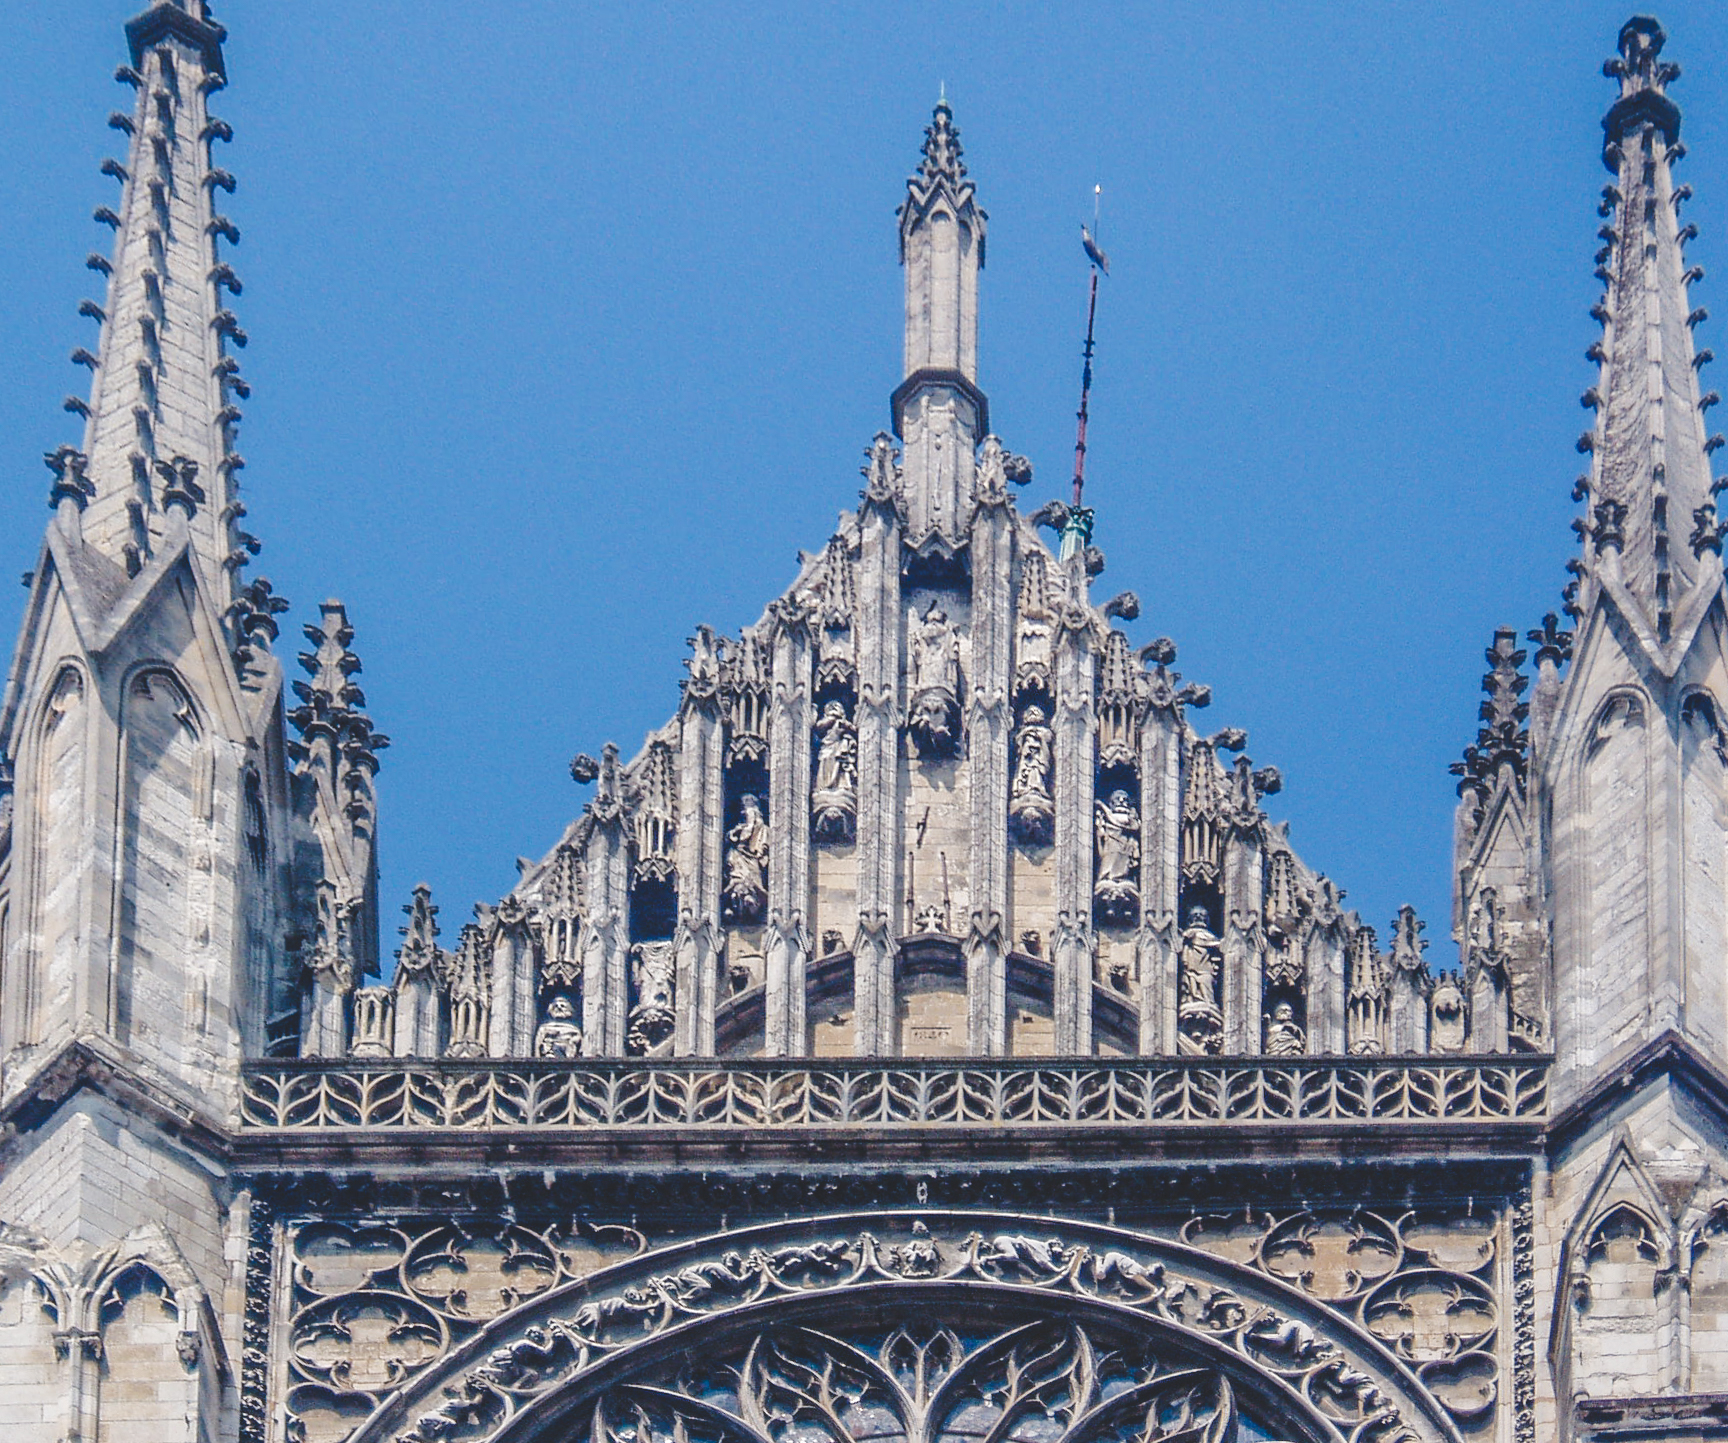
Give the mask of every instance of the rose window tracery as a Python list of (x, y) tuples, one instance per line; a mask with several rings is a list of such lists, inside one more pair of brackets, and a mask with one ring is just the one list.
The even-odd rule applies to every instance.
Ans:
[(910, 1308), (857, 1329), (792, 1326), (739, 1335), (725, 1348), (678, 1360), (662, 1374), (611, 1386), (581, 1409), (578, 1434), (599, 1443), (1235, 1443), (1276, 1437), (1261, 1420), (1244, 1414), (1226, 1375), (1215, 1367), (1188, 1365), (1130, 1334), (1066, 1320), (991, 1318), (985, 1309), (964, 1320)]

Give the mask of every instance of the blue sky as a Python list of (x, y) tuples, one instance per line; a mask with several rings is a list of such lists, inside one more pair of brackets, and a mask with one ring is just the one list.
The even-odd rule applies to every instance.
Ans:
[[(495, 900), (581, 806), (566, 761), (612, 737), (628, 752), (675, 707), (684, 639), (701, 620), (732, 631), (752, 620), (858, 493), (857, 466), (899, 377), (901, 295), (893, 216), (939, 84), (945, 82), (991, 228), (982, 302), (981, 379), (998, 433), (1039, 468), (1025, 505), (1059, 494), (1070, 463), (1085, 280), (1076, 231), (1100, 182), (1113, 272), (1101, 297), (1089, 488), (1109, 565), (1098, 594), (1133, 588), (1144, 603), (1132, 637), (1174, 636), (1184, 674), (1214, 687), (1207, 725), (1247, 727), (1254, 762), (1280, 766), (1295, 846), (1382, 930), (1405, 900), (1427, 917), (1436, 962), (1447, 958), (1453, 760), (1474, 733), (1483, 648), (1500, 622), (1526, 629), (1559, 604), (1590, 342), (1601, 114), (1613, 91), (1598, 71), (1628, 10), (1598, 3), (1121, 5), (590, 5), (228, 0), (231, 148), (251, 401), (241, 441), (261, 571), (296, 603), (284, 653), (328, 594), (349, 603), (372, 711), (395, 742), (380, 776), (385, 917), (425, 878), (452, 932), (475, 899)], [(11, 6), (1, 189), (0, 576), (30, 568), (47, 514), (42, 452), (75, 435), (59, 401), (86, 380), (66, 354), (92, 337), (75, 306), (94, 284), (81, 259), (107, 237), (88, 217), (114, 190), (96, 169), (118, 140), (102, 121), (131, 95), (109, 81), (131, 6)], [(1689, 146), (1697, 261), (1728, 269), (1728, 9), (1692, 0), (1662, 7)], [(7, 588), (0, 623), (11, 634), (25, 593)]]

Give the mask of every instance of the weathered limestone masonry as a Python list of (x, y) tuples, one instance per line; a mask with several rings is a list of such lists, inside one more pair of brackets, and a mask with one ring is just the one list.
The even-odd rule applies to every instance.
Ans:
[(610, 744), (571, 766), (593, 799), (511, 893), (454, 925), (416, 888), (390, 979), (380, 976), (374, 732), (342, 603), (323, 603), (288, 691), (273, 649), (285, 603), (247, 570), (260, 545), (241, 529), (236, 227), (220, 212), (224, 33), (201, 0), (159, 0), (127, 26), (114, 228), (95, 325), (82, 440), (49, 453), (52, 510), (0, 716), (0, 1420), (15, 1443), (435, 1443), (721, 1443), (953, 1439), (1144, 1443), (1479, 1443), (1728, 1437), (1728, 638), (1702, 364), (1673, 68), (1652, 19), (1622, 28), (1604, 137), (1596, 381), (1565, 614), (1492, 635), (1478, 735), (1458, 765), (1453, 962), (1437, 965), (1408, 907), (1381, 941), (1263, 809), (1281, 781), (1236, 728), (1203, 726), (1210, 689), (1180, 675), (1171, 640), (1129, 641), (1140, 599), (1093, 596), (1104, 563), (1083, 516), (1014, 503), (1032, 468), (993, 433), (976, 357), (986, 221), (947, 101), (937, 104), (898, 219), (906, 288), (904, 377), (865, 456), (860, 504), (740, 635), (695, 627), (679, 711), (628, 759)]

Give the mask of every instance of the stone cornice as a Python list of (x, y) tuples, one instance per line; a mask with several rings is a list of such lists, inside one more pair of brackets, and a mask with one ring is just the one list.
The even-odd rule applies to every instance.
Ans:
[(77, 1092), (88, 1091), (108, 1099), (130, 1113), (144, 1118), (213, 1161), (226, 1163), (232, 1152), (232, 1138), (225, 1118), (211, 1114), (204, 1099), (195, 1097), (167, 1078), (147, 1072), (135, 1058), (102, 1037), (87, 1035), (67, 1041), (47, 1056), (31, 1064), (16, 1085), (9, 1081), (4, 1102), (0, 1104), (0, 1136), (9, 1141), (40, 1126)]
[(1567, 1103), (1551, 1120), (1547, 1130), (1551, 1153), (1569, 1146), (1619, 1104), (1659, 1078), (1672, 1077), (1697, 1101), (1728, 1126), (1728, 1075), (1682, 1034), (1669, 1029), (1617, 1060), (1594, 1069), (1601, 1075), (1578, 1096)]

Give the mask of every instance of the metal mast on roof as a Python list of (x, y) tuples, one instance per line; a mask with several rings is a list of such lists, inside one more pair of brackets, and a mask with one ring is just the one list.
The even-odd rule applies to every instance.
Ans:
[(1089, 263), (1089, 292), (1086, 334), (1083, 352), (1082, 392), (1077, 417), (1077, 433), (1071, 509), (1061, 537), (1060, 558), (1065, 561), (1083, 551), (1091, 540), (1094, 512), (1083, 504), (1084, 477), (1094, 345), (1095, 320), (1099, 275), (1109, 273), (1109, 261), (1097, 242), (1102, 185), (1094, 185), (1094, 222), (1090, 229), (1082, 223), (1082, 244)]

